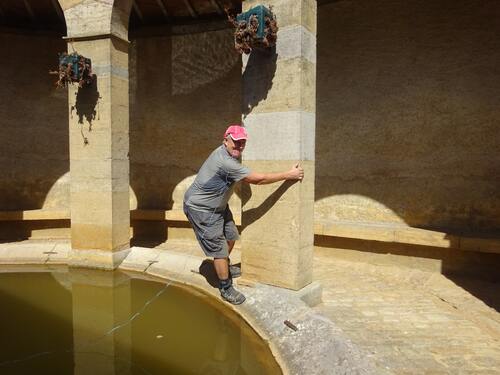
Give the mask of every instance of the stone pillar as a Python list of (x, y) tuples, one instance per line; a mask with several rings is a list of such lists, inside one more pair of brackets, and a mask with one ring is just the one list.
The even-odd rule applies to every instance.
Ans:
[(71, 0), (60, 0), (66, 19), (68, 30), (68, 52), (76, 51), (81, 55), (91, 59), (95, 81), (93, 85), (80, 88), (76, 85), (69, 87), (70, 130), (71, 220), (71, 234), (72, 250), (70, 254), (70, 265), (96, 268), (115, 269), (128, 253), (129, 249), (130, 216), (129, 199), (129, 106), (128, 83), (128, 52), (127, 27), (131, 0), (122, 1), (118, 0), (105, 2), (94, 0), (79, 1)]
[[(248, 130), (249, 138), (244, 155), (244, 164), (257, 172), (278, 172), (290, 169), (298, 161), (305, 171), (305, 179), (300, 183), (287, 182), (262, 186), (251, 186), (243, 189), (242, 236), (242, 264), (243, 278), (277, 286), (298, 290), (312, 282), (314, 198), (315, 92), (316, 88), (316, 0), (273, 0), (266, 3), (272, 6), (277, 18), (279, 30), (276, 48), (272, 51), (254, 51), (243, 59), (243, 121)], [(259, 1), (244, 1), (243, 7), (245, 11), (257, 5)]]

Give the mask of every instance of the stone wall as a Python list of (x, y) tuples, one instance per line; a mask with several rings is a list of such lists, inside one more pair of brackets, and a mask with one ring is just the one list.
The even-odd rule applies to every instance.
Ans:
[[(329, 2), (318, 7), (316, 174), (315, 219), (359, 222), (399, 224), (454, 231), (495, 232), (500, 228), (500, 168), (498, 99), (500, 92), (500, 27), (497, 21), (500, 5), (492, 0), (482, 2), (441, 0), (436, 2), (382, 0), (375, 2), (355, 0)], [(241, 59), (234, 51), (230, 29), (165, 36), (132, 38), (130, 49), (130, 156), (131, 208), (180, 209), (183, 193), (210, 151), (220, 143), (226, 124), (240, 121), (243, 99), (241, 89)], [(55, 77), (46, 73), (57, 66), (57, 53), (67, 48), (60, 36), (0, 33), (0, 83), (0, 168), (3, 172), (0, 184), (0, 210), (23, 209), (69, 209), (68, 116), (66, 90), (54, 90)]]
[(500, 4), (496, 1), (441, 0), (432, 2), (412, 0), (352, 1), (330, 2), (318, 8), (316, 179), (316, 218), (343, 221), (383, 223), (400, 223), (412, 226), (475, 232), (486, 231), (497, 232), (500, 228), (500, 132), (498, 99), (500, 95), (500, 26), (498, 19)]
[(234, 50), (231, 30), (226, 29), (209, 32), (133, 39), (130, 52), (130, 160), (131, 208), (182, 209), (183, 194), (193, 179), (201, 165), (213, 149), (222, 143), (223, 133), (229, 123), (241, 121), (241, 58)]
[(69, 209), (69, 182), (68, 97), (66, 89), (56, 89), (54, 83), (57, 78), (48, 74), (48, 70), (56, 70), (58, 63), (58, 53), (66, 50), (66, 43), (60, 36), (29, 33), (0, 32), (0, 129), (0, 169), (2, 173), (0, 185), (0, 210), (39, 209)]

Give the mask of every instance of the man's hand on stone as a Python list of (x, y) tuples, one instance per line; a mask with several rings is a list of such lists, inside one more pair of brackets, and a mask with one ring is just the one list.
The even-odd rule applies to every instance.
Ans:
[(297, 180), (301, 181), (304, 177), (304, 171), (302, 167), (301, 168), (298, 162), (297, 164), (293, 166), (291, 170), (288, 172), (289, 176), (288, 180)]

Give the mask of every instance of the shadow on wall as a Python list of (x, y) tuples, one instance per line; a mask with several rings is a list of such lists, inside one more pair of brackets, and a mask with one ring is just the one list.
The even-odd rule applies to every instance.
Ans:
[[(174, 191), (180, 183), (188, 185), (189, 177), (195, 175), (209, 154), (222, 143), (223, 132), (229, 123), (239, 122), (241, 118), (241, 66), (240, 57), (234, 49), (232, 31), (228, 29), (196, 34), (132, 39), (129, 58), (130, 80), (130, 182), (136, 201), (131, 202), (131, 208), (168, 210), (182, 207), (182, 202), (173, 202)], [(164, 225), (149, 231), (148, 236), (153, 235), (160, 240), (166, 240), (166, 229)]]
[(78, 123), (83, 125), (84, 123), (88, 124), (88, 131), (92, 131), (92, 123), (95, 118), (99, 119), (99, 99), (101, 99), (100, 95), (97, 89), (98, 86), (97, 81), (97, 76), (94, 74), (92, 77), (91, 83), (85, 86), (79, 88), (76, 93), (75, 105), (71, 106), (71, 118), (73, 115), (73, 111), (76, 111), (76, 115), (78, 116)]
[(66, 89), (57, 90), (54, 85), (54, 77), (47, 73), (57, 65), (59, 52), (66, 50), (66, 42), (57, 35), (14, 34), (2, 33), (0, 37), (2, 48), (0, 59), (0, 116), (1, 120), (0, 135), (2, 142), (0, 149), (0, 168), (2, 175), (0, 186), (0, 210), (65, 209), (69, 208), (69, 181), (61, 179), (69, 170), (68, 98)]
[[(242, 57), (247, 60), (246, 65), (244, 63), (244, 70), (242, 78), (243, 86), (243, 105), (242, 112), (245, 118), (259, 102), (266, 99), (268, 93), (272, 87), (274, 78), (276, 71), (276, 64), (278, 56), (276, 53), (276, 47), (271, 47), (273, 48), (263, 50), (259, 49), (255, 49), (247, 56)], [(246, 85), (251, 84), (252, 85), (251, 89), (247, 89)]]
[[(314, 244), (320, 248), (330, 248), (335, 249), (332, 255), (339, 259), (344, 259), (350, 262), (359, 262), (380, 265), (407, 267), (410, 276), (412, 269), (420, 269), (427, 272), (439, 272), (497, 311), (500, 311), (500, 297), (498, 290), (500, 258), (497, 254), (463, 251), (459, 251), (452, 248), (439, 248), (428, 246), (393, 243), (346, 238), (322, 236), (316, 235)], [(431, 285), (422, 285), (423, 288), (433, 287)]]
[(500, 3), (488, 0), (480, 6), (474, 3), (441, 0), (430, 3), (417, 1), (339, 2), (331, 2), (318, 8), (316, 182), (316, 218), (329, 220), (386, 223), (402, 222), (415, 227), (441, 230), (450, 233), (496, 236), (500, 235), (500, 152), (499, 111), (495, 98), (500, 97), (500, 48), (494, 30), (500, 32), (500, 27), (493, 14), (500, 12)]
[[(500, 10), (500, 3), (491, 0), (478, 3), (463, 1), (441, 0), (432, 2), (383, 0), (375, 2), (330, 2), (318, 8), (317, 89), (316, 184), (316, 217), (327, 220), (386, 223), (404, 223), (410, 226), (476, 236), (500, 237), (500, 151), (499, 112), (496, 100), (500, 95), (500, 47), (496, 35), (500, 30), (496, 15)], [(332, 247), (378, 253), (407, 255), (441, 260), (441, 272), (481, 299), (481, 294), (462, 281), (460, 274), (473, 272), (494, 274), (499, 261), (498, 254), (467, 253), (448, 249), (385, 244), (379, 242), (335, 239)]]

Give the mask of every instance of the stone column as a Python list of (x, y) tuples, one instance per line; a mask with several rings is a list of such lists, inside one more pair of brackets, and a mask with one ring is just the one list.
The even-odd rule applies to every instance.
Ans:
[(127, 27), (131, 0), (122, 1), (118, 0), (105, 2), (94, 0), (79, 1), (71, 0), (60, 0), (65, 16), (68, 29), (68, 52), (76, 51), (81, 55), (91, 59), (95, 81), (93, 85), (80, 88), (76, 85), (69, 87), (70, 127), (71, 222), (71, 234), (72, 250), (70, 254), (70, 265), (108, 269), (116, 268), (129, 251), (130, 212), (129, 203), (129, 107), (128, 84), (128, 52)]
[[(290, 169), (298, 161), (305, 171), (305, 179), (300, 183), (287, 182), (262, 186), (244, 187), (242, 221), (242, 269), (244, 278), (277, 286), (298, 290), (312, 282), (314, 197), (315, 96), (316, 84), (316, 0), (273, 0), (268, 2), (276, 16), (279, 28), (276, 50), (268, 51), (253, 50), (250, 55), (243, 58), (243, 121), (248, 130), (249, 138), (244, 155), (244, 164), (258, 172), (278, 172)], [(243, 7), (245, 11), (257, 5), (259, 1), (244, 1)]]

